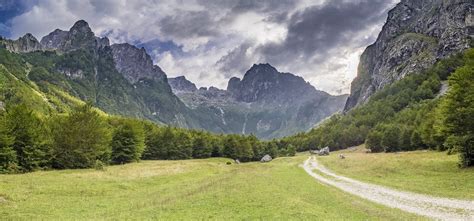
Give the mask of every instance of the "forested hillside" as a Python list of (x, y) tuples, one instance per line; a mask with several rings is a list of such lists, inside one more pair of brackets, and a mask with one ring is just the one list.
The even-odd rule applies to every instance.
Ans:
[[(412, 74), (386, 87), (372, 96), (367, 103), (344, 114), (335, 115), (321, 125), (307, 133), (302, 133), (282, 139), (284, 143), (291, 144), (297, 147), (299, 151), (321, 148), (327, 146), (334, 150), (351, 147), (365, 143), (372, 152), (391, 152), (424, 149), (449, 150), (449, 153), (460, 152), (461, 156), (460, 166), (473, 166), (474, 151), (474, 49), (469, 49), (465, 53), (456, 55), (438, 62), (431, 68), (423, 72)], [(446, 95), (440, 94), (441, 86), (447, 80), (449, 89)]]

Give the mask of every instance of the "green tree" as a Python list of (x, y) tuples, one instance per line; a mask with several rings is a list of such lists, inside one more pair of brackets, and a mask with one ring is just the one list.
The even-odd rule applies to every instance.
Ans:
[(213, 147), (211, 141), (212, 141), (210, 135), (204, 132), (198, 132), (194, 134), (193, 139), (193, 158), (206, 158), (211, 157), (213, 151)]
[(461, 159), (460, 160), (460, 166), (463, 167), (474, 166), (474, 83), (474, 50), (471, 50), (466, 53), (467, 65), (456, 70), (454, 74), (449, 77), (449, 81), (450, 89), (447, 94), (442, 107), (442, 110), (444, 118), (444, 129), (450, 138), (449, 142), (444, 143), (450, 148), (459, 149)]
[(47, 129), (43, 121), (39, 119), (35, 113), (24, 105), (15, 105), (7, 107), (6, 120), (6, 125), (8, 132), (13, 139), (12, 147), (16, 152), (19, 169), (24, 172), (40, 169), (49, 166), (51, 158), (51, 147)]
[(383, 131), (383, 135), (380, 143), (386, 152), (396, 152), (401, 150), (400, 145), (400, 136), (401, 132), (400, 128), (395, 125), (389, 124), (390, 125), (386, 125)]
[(0, 121), (0, 173), (9, 173), (16, 172), (18, 166), (17, 165), (17, 158), (16, 151), (12, 148), (14, 139), (8, 132), (5, 123), (5, 119), (2, 115)]
[(111, 161), (116, 164), (128, 163), (133, 161), (138, 162), (143, 152), (145, 144), (144, 137), (144, 131), (143, 126), (139, 123), (135, 121), (131, 120), (124, 120), (115, 130), (112, 137), (112, 145)]
[(290, 143), (287, 147), (286, 151), (286, 155), (289, 156), (295, 156), (296, 152), (296, 148), (291, 144)]
[(102, 117), (94, 110), (90, 104), (75, 107), (73, 110), (67, 117), (56, 117), (53, 124), (54, 158), (54, 166), (58, 168), (88, 168), (93, 167), (97, 160), (107, 163), (110, 157), (111, 147), (110, 149), (111, 133), (103, 117)]
[(384, 149), (381, 145), (382, 135), (383, 137), (382, 133), (376, 130), (373, 131), (369, 133), (365, 142), (366, 143), (366, 147), (372, 151), (370, 152), (375, 152), (373, 153), (379, 152), (383, 152), (384, 150)]

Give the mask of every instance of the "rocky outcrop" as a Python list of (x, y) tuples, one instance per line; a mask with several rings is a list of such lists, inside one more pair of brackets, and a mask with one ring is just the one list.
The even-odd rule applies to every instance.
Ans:
[(79, 20), (71, 27), (69, 31), (64, 31), (57, 29), (41, 39), (41, 43), (44, 47), (44, 49), (51, 50), (57, 50), (62, 52), (66, 52), (79, 49), (88, 49), (96, 51), (99, 49), (110, 45), (108, 38), (104, 37), (105, 38), (96, 37), (89, 26), (87, 22), (83, 20)]
[(7, 50), (17, 53), (24, 53), (42, 50), (42, 45), (38, 41), (32, 34), (28, 33), (16, 40), (5, 40), (3, 41)]
[(386, 22), (375, 43), (366, 48), (361, 57), (358, 69), (358, 74), (351, 86), (351, 94), (346, 103), (345, 107), (346, 111), (358, 105), (366, 102), (372, 94), (389, 84), (402, 78), (411, 73), (417, 73), (433, 65), (437, 60), (462, 51), (470, 47), (470, 38), (474, 37), (473, 24), (473, 0), (402, 0), (395, 8), (390, 11)]
[(197, 91), (197, 88), (195, 84), (185, 78), (185, 76), (178, 76), (180, 77), (172, 78), (168, 78), (168, 82), (170, 85), (174, 93), (187, 92), (193, 92)]
[(137, 82), (141, 79), (148, 79), (162, 81), (166, 80), (166, 75), (161, 69), (161, 68), (153, 64), (152, 58), (148, 55), (143, 47), (140, 49), (134, 46), (127, 43), (121, 44), (115, 44), (111, 46), (116, 69), (131, 83), (133, 84)]

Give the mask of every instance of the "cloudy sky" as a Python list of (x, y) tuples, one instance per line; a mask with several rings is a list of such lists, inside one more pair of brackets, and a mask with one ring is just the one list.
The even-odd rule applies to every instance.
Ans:
[(0, 0), (0, 35), (15, 39), (28, 32), (40, 38), (57, 28), (67, 30), (79, 19), (86, 19), (97, 36), (106, 36), (114, 43), (126, 42), (145, 47), (156, 63), (171, 77), (184, 75), (199, 86), (214, 86), (225, 88), (229, 78), (233, 76), (242, 77), (247, 69), (254, 63), (269, 63), (282, 72), (289, 72), (302, 76), (318, 89), (334, 94), (348, 93), (351, 81), (355, 76), (359, 57), (366, 46), (374, 42), (386, 18), (388, 10), (393, 7), (399, 0), (212, 0), (178, 0), (174, 1), (152, 0)]

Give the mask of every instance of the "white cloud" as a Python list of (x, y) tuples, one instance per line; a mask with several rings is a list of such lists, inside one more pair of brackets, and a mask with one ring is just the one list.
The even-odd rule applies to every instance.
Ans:
[[(159, 66), (170, 76), (184, 75), (199, 86), (217, 86), (225, 89), (229, 76), (243, 76), (242, 67), (250, 66), (254, 63), (266, 62), (265, 57), (258, 53), (257, 48), (268, 43), (278, 43), (284, 40), (288, 34), (287, 21), (270, 19), (276, 16), (285, 17), (311, 6), (324, 4), (330, 0), (300, 0), (278, 7), (272, 7), (272, 4), (286, 3), (282, 1), (268, 1), (266, 6), (261, 10), (241, 9), (235, 13), (232, 8), (238, 1), (224, 1), (217, 5), (214, 1), (192, 0), (170, 1), (148, 0), (41, 0), (24, 13), (10, 20), (12, 37), (16, 38), (28, 32), (40, 38), (57, 28), (68, 30), (76, 20), (85, 19), (97, 35), (108, 36), (113, 43), (126, 42), (145, 42), (157, 39), (163, 42), (172, 41), (184, 51), (178, 54), (154, 50), (150, 52)], [(332, 57), (321, 59), (317, 52), (307, 58), (290, 60), (282, 64), (274, 65), (281, 71), (290, 72), (302, 76), (316, 87), (334, 94), (348, 93), (351, 81), (355, 74), (359, 57), (363, 50), (367, 41), (374, 39), (381, 27), (383, 20), (381, 22), (357, 33), (352, 37), (365, 40), (343, 44), (344, 48), (331, 49), (328, 54)], [(245, 53), (240, 56), (235, 56), (241, 68), (230, 68), (224, 73), (219, 61), (233, 51)], [(246, 50), (234, 51), (244, 44)], [(226, 4), (225, 8), (219, 4)]]

